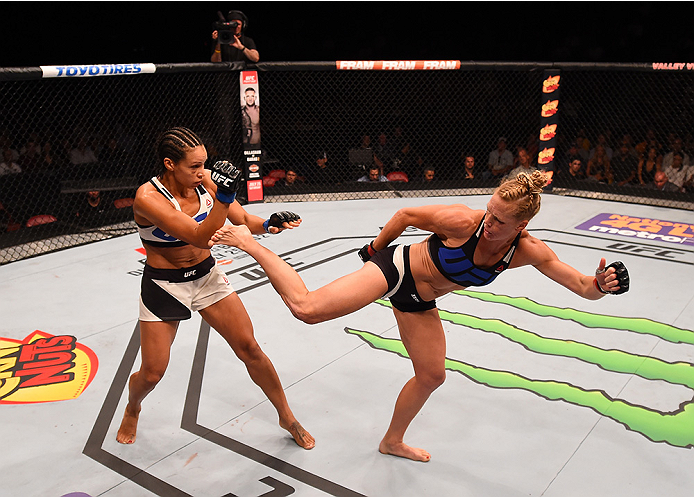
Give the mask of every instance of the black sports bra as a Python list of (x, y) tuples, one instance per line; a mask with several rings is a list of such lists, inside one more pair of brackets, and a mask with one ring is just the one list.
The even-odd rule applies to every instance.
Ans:
[(499, 261), (488, 269), (484, 269), (476, 266), (473, 261), (474, 253), (484, 226), (484, 216), (476, 231), (463, 245), (453, 248), (445, 246), (437, 234), (432, 234), (428, 240), (428, 247), (430, 255), (436, 267), (448, 280), (461, 286), (483, 286), (490, 283), (504, 270), (508, 268), (519, 241), (521, 233), (517, 235), (508, 251)]

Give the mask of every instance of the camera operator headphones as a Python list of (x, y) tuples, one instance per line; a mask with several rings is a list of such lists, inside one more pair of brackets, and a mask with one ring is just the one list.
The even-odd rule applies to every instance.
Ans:
[(241, 33), (245, 32), (248, 26), (248, 19), (246, 15), (242, 12), (237, 10), (230, 10), (227, 15), (227, 21), (230, 22), (233, 20), (241, 20), (243, 25)]

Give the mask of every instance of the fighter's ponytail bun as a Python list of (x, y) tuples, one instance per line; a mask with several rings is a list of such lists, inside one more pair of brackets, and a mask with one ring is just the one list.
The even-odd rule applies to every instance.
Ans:
[(539, 212), (541, 201), (540, 195), (548, 180), (543, 172), (536, 170), (529, 174), (524, 172), (519, 173), (515, 178), (505, 181), (496, 189), (495, 194), (499, 195), (504, 200), (517, 203), (516, 217), (519, 219), (530, 220)]

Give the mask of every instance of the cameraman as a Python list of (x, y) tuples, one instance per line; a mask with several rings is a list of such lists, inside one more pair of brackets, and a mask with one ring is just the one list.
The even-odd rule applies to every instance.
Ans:
[[(226, 15), (226, 21), (231, 24), (236, 23), (235, 29), (230, 33), (231, 37), (231, 43), (220, 43), (220, 37), (219, 32), (216, 28), (212, 33), (214, 50), (211, 57), (211, 62), (227, 62), (242, 61), (256, 63), (259, 59), (259, 54), (253, 39), (243, 34), (248, 24), (247, 18), (243, 12), (232, 10)], [(222, 17), (221, 12), (218, 16)]]

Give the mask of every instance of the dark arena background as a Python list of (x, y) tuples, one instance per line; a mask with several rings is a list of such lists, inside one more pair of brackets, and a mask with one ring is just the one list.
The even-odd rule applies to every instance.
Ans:
[[(2, 222), (0, 249), (2, 263), (134, 231), (130, 202), (137, 187), (156, 171), (153, 144), (160, 131), (183, 124), (202, 135), (211, 161), (221, 157), (244, 164), (239, 77), (241, 70), (256, 71), (262, 135), (258, 158), (265, 202), (403, 196), (483, 194), (498, 184), (499, 178), (485, 178), (488, 156), (502, 136), (515, 159), (520, 147), (529, 151), (534, 165), (555, 170), (552, 192), (690, 209), (694, 194), (690, 185), (677, 192), (663, 192), (639, 183), (638, 176), (613, 161), (613, 178), (602, 181), (576, 181), (568, 172), (568, 162), (579, 147), (586, 160), (598, 143), (607, 147), (615, 158), (623, 142), (628, 148), (633, 171), (652, 145), (660, 161), (674, 146), (691, 154), (694, 107), (691, 64), (465, 63), (458, 61), (419, 61), (342, 61), (265, 63), (245, 68), (228, 63), (54, 66), (54, 78), (46, 68), (0, 68), (1, 148), (15, 154), (14, 161), (23, 164), (21, 173), (3, 175), (0, 190)], [(368, 183), (356, 181), (376, 162), (385, 176), (398, 170), (406, 173), (407, 181)], [(96, 216), (83, 214), (85, 198), (92, 191), (99, 191), (110, 205)], [(293, 187), (279, 187), (278, 181), (290, 167), (300, 177)], [(70, 159), (75, 149), (92, 150), (94, 157), (81, 165)], [(464, 179), (465, 155), (475, 157), (474, 180)], [(315, 176), (316, 158), (327, 157), (327, 175)], [(422, 170), (428, 166), (436, 171), (433, 183), (421, 182)]]

